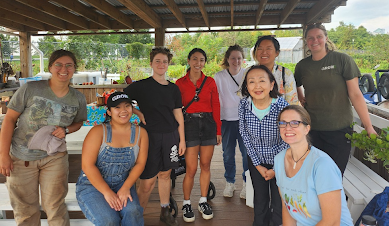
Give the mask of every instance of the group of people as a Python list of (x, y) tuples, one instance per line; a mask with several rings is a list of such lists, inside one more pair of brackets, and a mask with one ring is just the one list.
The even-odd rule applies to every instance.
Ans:
[[(215, 145), (222, 144), (226, 184), (222, 196), (229, 197), (234, 196), (236, 171), (235, 154), (237, 142), (241, 153), (244, 172), (249, 170), (254, 190), (254, 225), (291, 225), (352, 225), (352, 219), (348, 210), (342, 185), (342, 176), (350, 154), (351, 146), (344, 134), (349, 133), (352, 121), (351, 104), (354, 106), (369, 134), (375, 133), (369, 118), (367, 108), (358, 86), (359, 69), (351, 57), (335, 51), (323, 25), (311, 24), (306, 27), (304, 36), (310, 55), (297, 64), (294, 74), (288, 69), (274, 62), (280, 51), (279, 42), (272, 36), (261, 36), (254, 45), (253, 56), (257, 64), (247, 69), (243, 68), (244, 51), (239, 45), (230, 46), (226, 52), (222, 64), (225, 69), (215, 74), (214, 78), (206, 76), (202, 71), (207, 61), (207, 56), (204, 50), (195, 47), (189, 54), (187, 60), (189, 67), (185, 76), (172, 83), (165, 78), (172, 55), (167, 48), (155, 47), (150, 54), (150, 65), (153, 70), (151, 77), (131, 84), (121, 92), (115, 92), (108, 97), (106, 119), (103, 124), (93, 127), (86, 137), (82, 149), (82, 169), (76, 185), (76, 197), (85, 216), (95, 225), (144, 225), (143, 213), (157, 180), (161, 209), (160, 220), (168, 225), (179, 225), (170, 212), (171, 171), (178, 167), (180, 158), (185, 157), (186, 172), (183, 182), (184, 200), (182, 204), (182, 214), (184, 222), (192, 222), (196, 219), (192, 208), (191, 195), (198, 166), (200, 165), (200, 196), (197, 208), (204, 219), (213, 219), (213, 212), (207, 196), (211, 175), (211, 162)], [(29, 149), (30, 141), (37, 132), (48, 126), (54, 127), (46, 136), (56, 141), (63, 140), (67, 134), (77, 131), (86, 119), (86, 101), (82, 94), (68, 85), (78, 66), (74, 54), (65, 50), (57, 50), (50, 56), (48, 68), (52, 75), (50, 80), (27, 83), (18, 90), (10, 101), (0, 135), (0, 173), (7, 177), (7, 184), (16, 222), (20, 225), (40, 225), (40, 209), (39, 194), (50, 225), (70, 225), (69, 218), (64, 199), (67, 193), (68, 161), (67, 152), (52, 153), (45, 150)], [(141, 120), (140, 126), (133, 125), (128, 121), (134, 112)], [(246, 198), (245, 173), (240, 197)], [(133, 99), (137, 101), (140, 111), (133, 107)], [(137, 191), (134, 184), (139, 178), (140, 182)]]

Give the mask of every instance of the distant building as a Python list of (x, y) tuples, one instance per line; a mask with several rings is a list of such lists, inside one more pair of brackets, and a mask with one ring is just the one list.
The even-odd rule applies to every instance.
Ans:
[(385, 34), (385, 29), (379, 28), (374, 31), (373, 32), (374, 35), (379, 34)]
[(276, 37), (280, 44), (280, 53), (278, 57), (277, 56), (276, 61), (284, 63), (298, 63), (304, 56), (303, 40), (302, 37)]

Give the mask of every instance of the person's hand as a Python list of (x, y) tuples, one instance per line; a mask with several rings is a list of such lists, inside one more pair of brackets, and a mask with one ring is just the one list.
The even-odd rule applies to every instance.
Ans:
[(369, 134), (373, 134), (378, 135), (374, 128), (371, 126), (366, 128), (365, 128), (369, 136), (371, 135)]
[(222, 141), (222, 136), (221, 135), (217, 135), (217, 145), (220, 145)]
[(179, 156), (181, 156), (185, 154), (186, 148), (186, 142), (184, 141), (180, 141), (179, 144)]
[(13, 171), (13, 162), (9, 154), (8, 153), (6, 154), (0, 155), (0, 174), (5, 175), (3, 176), (9, 177), (11, 172)]
[(118, 196), (121, 202), (122, 209), (124, 207), (126, 207), (128, 200), (129, 198), (131, 203), (133, 200), (132, 195), (131, 197), (130, 189), (127, 189), (122, 187), (117, 193)]
[(121, 201), (117, 194), (111, 190), (105, 194), (103, 194), (105, 199), (110, 206), (110, 207), (116, 211), (118, 211), (122, 210), (123, 206)]
[(254, 167), (256, 167), (256, 168), (263, 178), (266, 178), (266, 172), (268, 169), (267, 168), (260, 165)]
[(60, 139), (65, 138), (66, 134), (65, 128), (58, 126), (56, 126), (56, 128), (52, 133), (52, 135)]
[(304, 108), (306, 101), (305, 97), (300, 97), (299, 99), (301, 106), (303, 106)]
[(265, 173), (265, 177), (263, 178), (267, 181), (273, 179), (275, 177), (275, 173), (273, 169), (268, 169)]

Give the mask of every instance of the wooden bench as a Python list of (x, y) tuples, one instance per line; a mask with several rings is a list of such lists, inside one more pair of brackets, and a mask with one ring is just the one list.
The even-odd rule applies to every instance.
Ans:
[(345, 193), (348, 198), (347, 204), (354, 222), (355, 223), (366, 206), (373, 198), (377, 194), (382, 192), (386, 186), (389, 186), (389, 182), (384, 179), (353, 156), (351, 156), (344, 173), (343, 181), (343, 185)]
[[(76, 194), (75, 192), (76, 188), (75, 183), (69, 183), (69, 188), (68, 193), (65, 199), (65, 202), (67, 206), (68, 211), (81, 211), (76, 198)], [(3, 217), (5, 217), (5, 211), (11, 211), (13, 210), (10, 202), (8, 191), (5, 184), (0, 184), (0, 209), (2, 212)], [(71, 225), (73, 226), (84, 225), (88, 226), (93, 225), (89, 220), (85, 219), (71, 219)], [(0, 225), (16, 225), (14, 219), (0, 219)], [(47, 220), (43, 219), (42, 220), (42, 225), (48, 225)]]

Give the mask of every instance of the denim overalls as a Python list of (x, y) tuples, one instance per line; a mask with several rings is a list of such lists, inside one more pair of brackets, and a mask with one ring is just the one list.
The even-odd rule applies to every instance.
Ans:
[[(82, 170), (76, 185), (76, 196), (81, 209), (84, 214), (91, 222), (97, 226), (111, 226), (131, 226), (144, 225), (143, 212), (143, 208), (140, 206), (134, 183), (130, 190), (133, 201), (131, 202), (128, 198), (127, 206), (120, 211), (116, 211), (109, 206), (102, 193), (99, 192), (90, 182)], [(121, 148), (113, 148), (106, 143), (112, 143), (112, 131), (110, 123), (105, 123), (103, 126), (104, 133), (103, 138), (103, 142), (100, 148), (96, 163), (96, 165), (105, 181), (115, 193), (121, 188), (125, 180), (127, 179), (132, 168), (135, 164), (139, 151), (139, 147), (138, 143), (140, 134), (140, 126), (139, 128), (138, 139), (134, 145), (136, 125), (131, 125), (131, 138), (130, 143), (132, 146)], [(107, 138), (105, 142), (105, 126), (107, 129)]]

